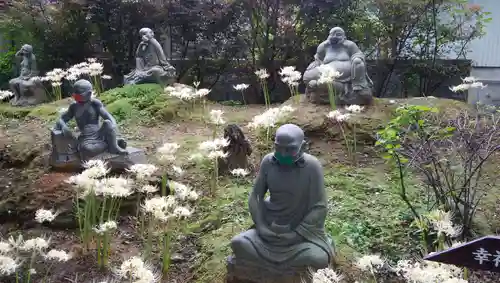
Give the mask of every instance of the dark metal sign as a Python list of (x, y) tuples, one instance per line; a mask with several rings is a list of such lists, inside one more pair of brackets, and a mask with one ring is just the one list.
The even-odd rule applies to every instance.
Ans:
[(486, 236), (454, 247), (444, 251), (429, 254), (423, 259), (425, 260), (449, 264), (461, 267), (465, 267), (477, 270), (485, 270), (493, 272), (500, 272), (500, 236)]

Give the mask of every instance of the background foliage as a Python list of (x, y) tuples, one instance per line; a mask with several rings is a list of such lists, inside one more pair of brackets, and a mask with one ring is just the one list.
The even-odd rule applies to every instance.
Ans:
[[(393, 62), (383, 78), (377, 93), (383, 94), (391, 80), (404, 80), (402, 84), (412, 84), (415, 94), (432, 94), (438, 87), (427, 79), (435, 75), (456, 75), (459, 70), (452, 67), (444, 68), (438, 62), (438, 58), (464, 59), (469, 41), (483, 34), (484, 24), (489, 21), (488, 14), (478, 6), (467, 4), (467, 0), (386, 0), (208, 0), (173, 0), (143, 1), (98, 0), (76, 1), (71, 0), (43, 1), (13, 0), (1, 17), (0, 26), (5, 50), (15, 50), (25, 43), (32, 43), (36, 52), (40, 69), (45, 71), (56, 67), (63, 68), (91, 57), (97, 57), (105, 63), (106, 71), (115, 77), (115, 84), (120, 84), (122, 75), (133, 69), (135, 49), (139, 41), (138, 30), (143, 27), (151, 27), (174, 63), (179, 73), (178, 81), (188, 83), (197, 80), (207, 87), (214, 85), (236, 64), (250, 71), (265, 67), (273, 73), (269, 81), (271, 91), (280, 85), (277, 70), (284, 65), (296, 65), (302, 72), (312, 59), (318, 44), (326, 39), (329, 28), (339, 25), (345, 29), (349, 38), (356, 42), (369, 58)], [(424, 63), (414, 64), (419, 75), (394, 77), (399, 62), (408, 59), (418, 59)], [(0, 58), (0, 81), (3, 85), (12, 75), (12, 70), (7, 67), (12, 64), (11, 53), (4, 53)], [(416, 72), (410, 70), (404, 74)]]

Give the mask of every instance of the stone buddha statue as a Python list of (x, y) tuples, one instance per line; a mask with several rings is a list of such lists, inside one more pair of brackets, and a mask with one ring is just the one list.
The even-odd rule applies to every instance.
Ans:
[(327, 85), (320, 85), (318, 81), (321, 75), (321, 71), (322, 67), (330, 67), (339, 72), (340, 76), (334, 80), (333, 85), (338, 104), (343, 105), (349, 105), (353, 104), (364, 105), (370, 104), (372, 100), (372, 91), (373, 83), (367, 73), (365, 57), (363, 53), (353, 41), (347, 40), (343, 29), (339, 27), (335, 27), (330, 30), (328, 38), (317, 47), (317, 51), (314, 57), (315, 59), (308, 67), (303, 75), (303, 79), (307, 86), (306, 95), (313, 103), (322, 104), (329, 104), (328, 91)]
[(36, 79), (38, 74), (35, 55), (33, 53), (33, 46), (26, 44), (15, 54), (16, 58), (21, 58), (19, 77), (9, 80), (9, 86), (14, 95), (10, 103), (14, 106), (23, 106), (36, 105), (47, 101), (46, 93), (41, 81)]
[[(327, 267), (333, 260), (334, 254), (331, 241), (327, 236), (324, 228), (327, 211), (327, 200), (324, 185), (324, 177), (321, 164), (315, 157), (304, 152), (304, 131), (294, 124), (286, 124), (277, 129), (275, 140), (275, 152), (266, 155), (261, 162), (260, 169), (248, 202), (250, 211), (254, 224), (253, 228), (234, 237), (231, 241), (233, 256), (228, 259), (228, 268), (233, 265), (233, 270), (228, 272), (228, 276), (240, 277), (247, 276), (243, 279), (258, 283), (260, 270), (269, 270), (280, 277), (295, 270), (319, 269)], [(241, 270), (249, 266), (258, 266), (257, 272)], [(270, 197), (264, 197), (268, 191)]]
[[(124, 164), (118, 165), (125, 168), (134, 163), (139, 163), (139, 159), (143, 159), (143, 152), (137, 149), (128, 148), (124, 139), (119, 138), (116, 121), (113, 117), (105, 108), (101, 101), (92, 97), (93, 89), (92, 85), (88, 80), (81, 79), (74, 83), (72, 96), (75, 101), (70, 104), (66, 111), (62, 113), (51, 133), (52, 135), (52, 156), (51, 162), (54, 167), (62, 168), (69, 167), (79, 167), (82, 162), (92, 159), (103, 159), (107, 161), (114, 159)], [(68, 122), (74, 118), (80, 134), (77, 136), (72, 132)], [(135, 154), (136, 161), (131, 160), (131, 153)], [(101, 117), (104, 121), (100, 124)]]
[(160, 83), (166, 85), (174, 82), (176, 75), (176, 70), (167, 60), (161, 45), (154, 37), (154, 34), (152, 30), (148, 28), (142, 28), (139, 33), (141, 37), (141, 41), (137, 49), (135, 62), (137, 67), (124, 77), (124, 84)]

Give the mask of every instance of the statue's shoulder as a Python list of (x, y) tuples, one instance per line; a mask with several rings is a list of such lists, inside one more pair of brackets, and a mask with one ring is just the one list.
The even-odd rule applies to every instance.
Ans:
[(74, 101), (70, 103), (68, 107), (68, 111), (70, 112), (74, 110), (75, 110), (76, 107), (78, 107), (78, 103), (75, 101)]
[(328, 40), (326, 40), (322, 42), (318, 45), (318, 49), (323, 49), (325, 48), (330, 44)]
[(260, 167), (262, 168), (260, 169), (266, 169), (275, 162), (274, 159), (274, 154), (272, 153), (268, 153), (262, 158)]
[(105, 106), (104, 105), (99, 99), (93, 98), (91, 100), (91, 104), (95, 107), (101, 108)]
[(350, 40), (348, 40), (346, 39), (343, 43), (346, 47), (350, 48), (357, 47), (357, 44), (354, 42)]
[(261, 164), (269, 164), (273, 162), (274, 160), (274, 153), (269, 153), (267, 154), (263, 157), (263, 158), (261, 162)]
[(312, 170), (322, 170), (322, 166), (320, 161), (314, 156), (307, 153), (304, 153), (304, 156), (303, 156), (305, 163), (307, 167), (308, 168)]

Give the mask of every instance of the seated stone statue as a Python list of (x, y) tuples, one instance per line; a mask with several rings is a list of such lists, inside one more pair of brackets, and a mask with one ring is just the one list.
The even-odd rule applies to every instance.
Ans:
[(365, 56), (355, 43), (346, 39), (344, 30), (339, 27), (335, 27), (330, 30), (328, 39), (323, 42), (318, 46), (314, 61), (308, 66), (303, 75), (303, 79), (307, 86), (306, 94), (311, 102), (319, 104), (329, 104), (328, 89), (327, 85), (319, 85), (318, 81), (321, 75), (321, 66), (327, 66), (332, 68), (340, 73), (340, 77), (336, 78), (333, 84), (338, 105), (349, 105), (353, 104), (364, 105), (370, 104), (372, 100), (372, 91), (373, 83), (367, 74)]
[(170, 84), (174, 82), (176, 75), (176, 70), (167, 60), (163, 50), (158, 41), (154, 38), (154, 34), (152, 30), (148, 28), (142, 28), (139, 32), (142, 40), (139, 45), (136, 52), (136, 68), (128, 74), (124, 76), (124, 84), (159, 83), (163, 85)]
[[(298, 126), (291, 124), (286, 124), (277, 129), (275, 140), (275, 152), (266, 155), (261, 162), (260, 169), (248, 202), (250, 211), (254, 224), (253, 228), (236, 236), (232, 239), (231, 244), (234, 256), (229, 259), (228, 265), (243, 266), (257, 265), (264, 269), (279, 273), (285, 273), (291, 270), (305, 270), (309, 268), (318, 269), (327, 267), (333, 260), (334, 254), (330, 239), (326, 236), (324, 228), (327, 211), (327, 201), (324, 186), (324, 178), (321, 164), (315, 157), (303, 152), (304, 140), (304, 132)], [(244, 279), (256, 282), (260, 280), (255, 273), (247, 270), (232, 276), (252, 276)], [(265, 198), (266, 191), (271, 195)]]
[(16, 106), (23, 106), (36, 105), (47, 101), (46, 93), (41, 81), (36, 79), (38, 73), (36, 63), (36, 58), (33, 52), (32, 46), (26, 44), (15, 54), (16, 58), (21, 58), (19, 77), (11, 79), (9, 82), (9, 86), (14, 95), (11, 101), (11, 105)]
[[(92, 85), (89, 81), (81, 79), (74, 83), (72, 96), (75, 101), (69, 105), (68, 109), (63, 113), (52, 130), (52, 145), (53, 149), (51, 162), (53, 167), (60, 168), (73, 167), (70, 169), (75, 169), (79, 168), (82, 162), (92, 159), (103, 159), (106, 161), (115, 161), (125, 168), (134, 163), (138, 163), (139, 159), (144, 160), (142, 151), (135, 149), (127, 149), (127, 145), (124, 139), (118, 137), (117, 124), (115, 120), (112, 116), (105, 108), (101, 101), (92, 97), (93, 89)], [(77, 137), (72, 131), (67, 123), (74, 118), (80, 133)], [(135, 161), (131, 159), (130, 153), (134, 153)], [(104, 120), (100, 126), (100, 117)]]

